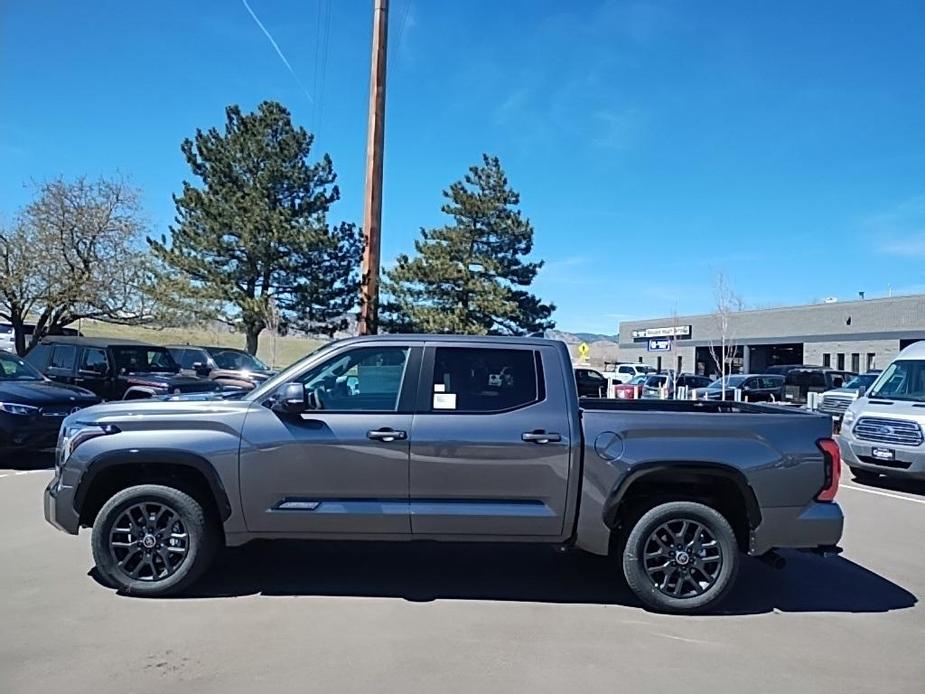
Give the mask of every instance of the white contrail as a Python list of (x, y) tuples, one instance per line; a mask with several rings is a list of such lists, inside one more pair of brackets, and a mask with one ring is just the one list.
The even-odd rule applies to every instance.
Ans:
[(304, 86), (301, 81), (277, 43), (271, 34), (259, 19), (246, 0), (240, 0), (252, 18), (272, 45), (275, 51), (309, 101), (314, 102), (313, 97)]

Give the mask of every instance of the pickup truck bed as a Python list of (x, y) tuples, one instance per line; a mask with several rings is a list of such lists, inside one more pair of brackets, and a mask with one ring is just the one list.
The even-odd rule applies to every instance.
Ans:
[[(740, 552), (759, 556), (777, 547), (819, 548), (833, 546), (841, 537), (842, 513), (833, 498), (840, 465), (828, 418), (782, 408), (737, 403), (579, 400), (566, 345), (539, 338), (396, 335), (338, 340), (297, 363), (240, 399), (109, 402), (64, 420), (55, 477), (46, 492), (45, 513), (52, 525), (71, 533), (92, 525), (94, 557), (103, 575), (122, 589), (153, 596), (180, 591), (195, 580), (216, 548), (260, 538), (284, 538), (540, 542), (618, 556), (631, 586), (649, 607), (682, 612), (705, 609), (719, 601), (734, 581)], [(176, 534), (164, 525), (164, 518), (176, 519)]]
[[(680, 494), (698, 480), (719, 475), (728, 480), (725, 505), (728, 512), (747, 523), (740, 526), (742, 546), (750, 555), (760, 555), (779, 547), (813, 548), (836, 544), (841, 535), (843, 519), (838, 505), (814, 501), (827, 480), (817, 442), (832, 435), (829, 418), (782, 406), (712, 401), (684, 401), (581, 399), (581, 415), (584, 434), (584, 484), (577, 536), (579, 546), (598, 553), (609, 533), (614, 511), (632, 491), (634, 482), (659, 480), (660, 494), (669, 488)], [(741, 499), (743, 504), (733, 509), (729, 499)], [(602, 530), (599, 518), (605, 519)]]

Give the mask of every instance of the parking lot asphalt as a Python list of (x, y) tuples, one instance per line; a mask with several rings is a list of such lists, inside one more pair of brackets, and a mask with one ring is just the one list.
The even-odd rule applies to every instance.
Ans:
[(789, 551), (787, 568), (779, 572), (755, 560), (746, 560), (736, 589), (719, 614), (695, 617), (657, 616), (639, 607), (609, 561), (577, 553), (558, 553), (546, 547), (445, 545), (430, 543), (257, 543), (225, 551), (190, 598), (152, 600), (119, 596), (93, 580), (88, 531), (75, 538), (58, 532), (44, 522), (40, 495), (51, 474), (39, 461), (20, 460), (14, 469), (0, 471), (0, 693), (271, 692), (616, 692), (924, 692), (925, 688), (925, 606), (925, 490), (905, 487), (869, 487), (845, 477), (838, 499), (846, 512), (845, 555), (831, 560)]

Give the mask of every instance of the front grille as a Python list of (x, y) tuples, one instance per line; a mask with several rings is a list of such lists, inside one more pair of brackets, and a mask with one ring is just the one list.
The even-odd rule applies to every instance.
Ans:
[(72, 404), (66, 405), (58, 405), (48, 406), (41, 409), (41, 415), (48, 417), (64, 417), (82, 408), (79, 407)]
[(861, 417), (854, 426), (853, 433), (858, 439), (880, 443), (911, 446), (920, 446), (923, 442), (923, 434), (920, 426), (913, 421), (875, 417)]
[(823, 397), (819, 408), (822, 412), (837, 414), (843, 414), (854, 400), (851, 398), (839, 396), (828, 395)]

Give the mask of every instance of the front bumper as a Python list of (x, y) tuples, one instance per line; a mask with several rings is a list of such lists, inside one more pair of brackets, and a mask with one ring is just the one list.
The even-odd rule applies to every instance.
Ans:
[[(925, 445), (913, 447), (863, 442), (841, 435), (836, 438), (838, 442), (843, 462), (850, 467), (881, 474), (898, 479), (925, 480)], [(886, 448), (894, 451), (895, 461), (882, 461), (875, 458), (872, 453), (873, 448)]]
[(74, 535), (78, 534), (80, 519), (74, 507), (74, 495), (76, 487), (65, 483), (60, 470), (56, 470), (55, 476), (46, 488), (44, 494), (44, 513), (46, 521), (61, 531)]
[(761, 508), (762, 522), (751, 533), (748, 553), (753, 556), (762, 555), (773, 549), (787, 548), (804, 549), (812, 549), (829, 547), (837, 545), (842, 536), (844, 521), (842, 510), (837, 503), (827, 502), (813, 502), (806, 506)]

